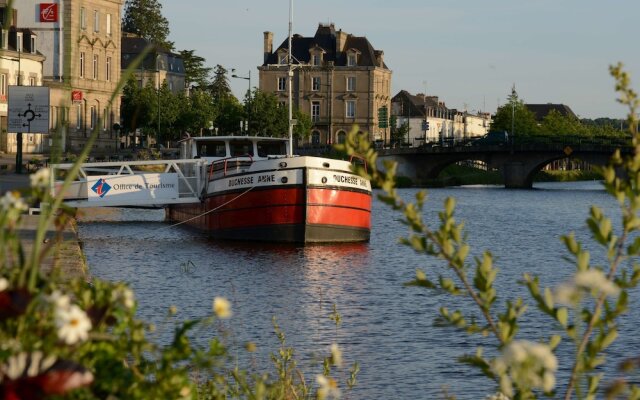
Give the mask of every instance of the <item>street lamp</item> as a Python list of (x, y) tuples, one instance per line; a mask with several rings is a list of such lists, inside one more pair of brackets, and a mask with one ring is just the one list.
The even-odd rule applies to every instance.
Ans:
[[(232, 77), (235, 78), (248, 80), (248, 100), (250, 103), (251, 97), (251, 70), (249, 70), (248, 75), (249, 76), (240, 76), (234, 73), (236, 69), (232, 69)], [(248, 132), (249, 122), (250, 124), (251, 110), (251, 104), (249, 104), (248, 110), (247, 121), (247, 125), (246, 129)]]
[(156, 64), (157, 76), (158, 76), (157, 80), (157, 84), (158, 108), (157, 118), (158, 131), (157, 140), (161, 139), (160, 138), (160, 68), (159, 66), (160, 54), (156, 54)]

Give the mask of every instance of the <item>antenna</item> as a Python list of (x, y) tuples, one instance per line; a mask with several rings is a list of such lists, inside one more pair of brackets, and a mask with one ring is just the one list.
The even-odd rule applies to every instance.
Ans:
[(289, 19), (288, 42), (288, 55), (287, 59), (288, 81), (288, 124), (289, 146), (288, 156), (291, 157), (293, 156), (293, 131), (292, 98), (292, 77), (293, 73), (292, 68), (292, 31), (293, 9), (293, 0), (289, 0)]

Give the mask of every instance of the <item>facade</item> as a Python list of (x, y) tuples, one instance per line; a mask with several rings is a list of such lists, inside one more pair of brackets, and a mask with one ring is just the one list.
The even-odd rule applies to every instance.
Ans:
[[(371, 140), (382, 140), (388, 133), (388, 129), (378, 127), (378, 109), (384, 106), (390, 108), (391, 71), (384, 62), (384, 55), (382, 51), (374, 49), (366, 37), (358, 37), (336, 29), (333, 24), (320, 24), (313, 37), (292, 36), (292, 62), (293, 66), (292, 87), (292, 103), (294, 107), (311, 116), (312, 122), (311, 136), (307, 141), (313, 145), (329, 144), (343, 141), (346, 135), (354, 125), (358, 125), (360, 131), (368, 133)], [(288, 101), (288, 70), (287, 59), (289, 47), (287, 38), (274, 52), (273, 47), (273, 33), (264, 32), (264, 63), (259, 68), (259, 87), (262, 91), (275, 93), (282, 104), (286, 105)]]
[(81, 151), (94, 128), (98, 130), (98, 138), (94, 144), (93, 153), (111, 154), (117, 148), (118, 132), (113, 125), (119, 122), (120, 97), (113, 95), (120, 77), (120, 50), (121, 34), (120, 30), (121, 10), (124, 0), (48, 0), (47, 4), (35, 0), (21, 0), (13, 2), (18, 25), (37, 33), (37, 45), (45, 57), (43, 76), (43, 85), (50, 87), (50, 137), (58, 137), (63, 151), (76, 152)]
[(401, 142), (409, 146), (413, 147), (428, 143), (449, 143), (481, 136), (488, 133), (491, 120), (491, 113), (481, 112), (474, 114), (447, 108), (444, 102), (440, 101), (437, 96), (429, 96), (422, 94), (412, 95), (403, 89), (391, 99), (391, 115), (396, 117), (397, 128), (408, 123), (409, 130), (406, 137)]

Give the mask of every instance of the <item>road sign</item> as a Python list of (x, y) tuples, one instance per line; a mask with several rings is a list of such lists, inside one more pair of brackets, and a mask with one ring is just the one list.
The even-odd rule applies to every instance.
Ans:
[(8, 132), (17, 133), (47, 133), (49, 130), (49, 87), (21, 86), (8, 86)]

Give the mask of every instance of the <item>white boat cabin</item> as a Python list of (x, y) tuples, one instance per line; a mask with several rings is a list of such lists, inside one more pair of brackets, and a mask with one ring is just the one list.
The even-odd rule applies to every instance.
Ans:
[(260, 160), (286, 157), (288, 153), (289, 140), (285, 138), (262, 137), (252, 136), (210, 136), (206, 137), (192, 137), (185, 139), (180, 142), (180, 159), (205, 159), (209, 164), (220, 160), (235, 158), (247, 158), (253, 161)]

